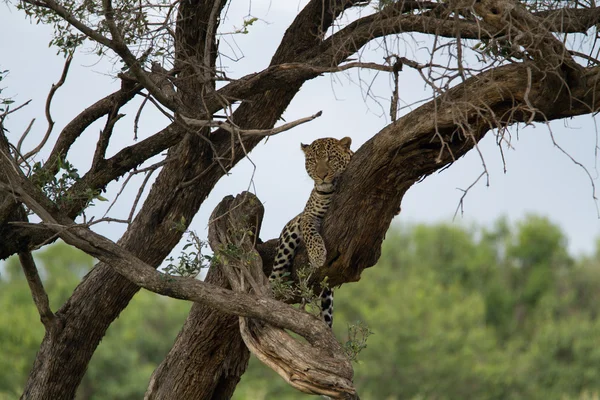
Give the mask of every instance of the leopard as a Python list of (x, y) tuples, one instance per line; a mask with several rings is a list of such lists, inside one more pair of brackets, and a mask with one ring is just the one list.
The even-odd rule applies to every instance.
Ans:
[[(353, 154), (350, 148), (352, 141), (350, 137), (345, 137), (341, 139), (329, 138), (316, 139), (309, 145), (300, 143), (305, 156), (305, 168), (309, 176), (314, 182), (314, 186), (303, 211), (285, 225), (279, 237), (277, 251), (274, 261), (272, 272), (269, 278), (271, 282), (289, 275), (299, 245), (303, 242), (307, 250), (310, 266), (315, 270), (324, 266), (327, 258), (327, 252), (323, 238), (320, 233), (320, 229), (323, 218), (328, 210), (337, 185), (338, 179), (349, 163)], [(320, 296), (321, 317), (331, 329), (333, 323), (333, 291), (329, 288), (324, 288)]]

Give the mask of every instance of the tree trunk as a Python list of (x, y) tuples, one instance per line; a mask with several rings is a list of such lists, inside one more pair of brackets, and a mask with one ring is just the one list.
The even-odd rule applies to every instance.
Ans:
[[(33, 399), (72, 399), (90, 359), (108, 327), (125, 307), (139, 288), (123, 278), (106, 265), (99, 263), (83, 280), (69, 300), (56, 313), (60, 329), (46, 334), (41, 345), (25, 388), (22, 398)], [(135, 220), (118, 243), (150, 265), (158, 266), (181, 239), (181, 232), (172, 228), (183, 219), (190, 222), (202, 203), (225, 172), (214, 158), (231, 153), (231, 135), (222, 128), (210, 134), (213, 147), (196, 137), (188, 134), (182, 143), (169, 151), (167, 158), (170, 162), (163, 168)], [(320, 42), (319, 32), (326, 31), (336, 17), (357, 0), (312, 0), (301, 12), (286, 33), (273, 59), (272, 64), (292, 62), (304, 52)], [(273, 127), (304, 82), (305, 78), (294, 84), (256, 96), (249, 102), (243, 102), (234, 113), (233, 119), (241, 128), (265, 129)], [(189, 373), (191, 369), (163, 368), (152, 376), (155, 389), (172, 380), (179, 383), (174, 390), (184, 390), (188, 393), (209, 393), (211, 387), (218, 388), (222, 379), (215, 374), (213, 383), (196, 381)], [(187, 21), (195, 14), (202, 26), (191, 24), (178, 40), (188, 40), (184, 48), (203, 52), (207, 35), (203, 34), (213, 2), (185, 2), (187, 17), (181, 20)], [(244, 147), (235, 145), (234, 156), (226, 166), (227, 172), (245, 156), (245, 151), (251, 151), (262, 138), (252, 136), (244, 141)], [(192, 348), (195, 337), (191, 328), (206, 328), (193, 321), (187, 321), (185, 327), (190, 328), (190, 334), (179, 336), (174, 348)], [(224, 358), (216, 370), (227, 371), (229, 365), (237, 365), (237, 361)], [(210, 353), (203, 352), (207, 357), (195, 357), (202, 366)], [(222, 331), (221, 337), (235, 337), (235, 333)], [(182, 188), (180, 183), (195, 180), (195, 184)], [(233, 325), (225, 322), (219, 324), (229, 331)], [(184, 398), (171, 391), (167, 398)], [(194, 60), (202, 59), (202, 53), (195, 53)], [(191, 108), (197, 96), (189, 96)], [(197, 305), (187, 319), (196, 315)], [(201, 317), (208, 311), (198, 311)], [(214, 313), (213, 322), (218, 319)], [(182, 129), (176, 125), (172, 129)]]
[[(450, 164), (474, 147), (489, 130), (517, 122), (543, 121), (593, 112), (599, 108), (598, 68), (588, 68), (586, 73), (565, 68), (549, 71), (532, 61), (500, 67), (469, 79), (382, 130), (357, 151), (340, 184), (340, 188), (324, 221), (323, 231), (328, 250), (328, 262), (317, 281), (327, 274), (331, 286), (358, 280), (364, 268), (374, 265), (379, 257), (380, 247), (391, 220), (399, 211), (404, 193), (418, 180)], [(243, 140), (244, 147), (223, 128), (202, 136), (180, 131), (182, 142), (170, 149), (165, 165), (141, 210), (118, 244), (150, 265), (158, 266), (181, 238), (181, 232), (172, 228), (183, 220), (190, 222), (219, 179), (259, 142), (260, 138), (253, 137)], [(83, 280), (71, 297), (56, 314), (58, 323), (46, 332), (23, 395), (26, 399), (69, 399), (73, 397), (93, 353), (108, 327), (139, 289), (104, 263), (99, 263)], [(240, 339), (238, 319), (195, 304), (169, 355), (153, 375), (147, 398), (229, 398), (246, 366), (249, 353)], [(307, 54), (328, 56), (327, 50), (336, 54), (328, 59), (336, 66), (364, 42), (354, 41), (351, 29), (340, 47), (321, 48), (323, 35), (344, 9), (361, 1), (339, 0), (311, 0), (286, 33), (271, 63), (275, 65), (306, 60)], [(185, 69), (203, 59), (207, 37), (214, 41), (209, 57), (214, 68), (216, 22), (209, 33), (209, 14), (224, 3), (216, 1), (182, 1), (180, 11), (189, 25), (177, 27), (177, 66), (182, 72), (178, 84), (187, 109), (198, 108), (203, 90), (215, 89), (212, 83), (194, 81), (195, 71)], [(275, 124), (304, 82), (320, 72), (302, 76), (286, 85), (269, 90), (242, 103), (233, 115), (233, 121), (242, 128), (270, 128)], [(270, 267), (274, 250), (274, 240), (258, 246), (264, 265)], [(4, 224), (0, 229), (1, 234), (17, 233), (13, 239), (18, 247), (24, 245), (20, 235), (27, 235)], [(223, 287), (225, 281), (218, 271), (210, 271), (208, 279)], [(233, 152), (233, 156), (223, 166), (217, 161)], [(370, 40), (378, 32), (363, 27)], [(300, 253), (297, 264), (306, 261)], [(174, 123), (172, 130), (184, 129)]]
[[(187, 319), (170, 352), (153, 374), (145, 398), (149, 400), (166, 398), (192, 399), (227, 399), (231, 397), (242, 375), (246, 370), (250, 354), (240, 335), (238, 317), (225, 314), (213, 308), (195, 303), (192, 307)], [(218, 286), (228, 287), (227, 282), (219, 268), (212, 266), (205, 281)], [(188, 382), (193, 381), (193, 386)]]

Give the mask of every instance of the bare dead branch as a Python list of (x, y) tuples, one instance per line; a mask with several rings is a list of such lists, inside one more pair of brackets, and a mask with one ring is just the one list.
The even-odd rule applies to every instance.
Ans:
[(32, 255), (30, 252), (19, 253), (19, 259), (30, 289), (34, 303), (38, 311), (42, 323), (46, 329), (48, 331), (52, 329), (56, 318), (50, 308), (48, 296), (45, 290)]
[(23, 157), (23, 161), (25, 161), (40, 151), (46, 143), (53, 129), (54, 122), (51, 116), (50, 109), (51, 103), (54, 96), (56, 92), (65, 82), (69, 69), (70, 65), (72, 61), (72, 54), (70, 54), (65, 61), (65, 62), (61, 76), (57, 83), (52, 85), (47, 98), (45, 108), (45, 113), (46, 119), (48, 123), (48, 127), (44, 136), (40, 143), (34, 149), (27, 153)]
[(291, 330), (301, 335), (315, 345), (327, 348), (331, 345), (331, 335), (326, 335), (328, 327), (315, 317), (290, 306), (267, 297), (259, 297), (216, 287), (195, 279), (167, 276), (157, 271), (126, 250), (86, 227), (75, 223), (69, 218), (61, 214), (55, 206), (28, 180), (19, 171), (15, 171), (9, 155), (1, 151), (0, 166), (9, 173), (11, 184), (0, 183), (0, 188), (11, 191), (44, 221), (44, 225), (52, 229), (67, 243), (112, 266), (117, 272), (136, 284), (156, 293), (175, 298), (203, 303), (230, 314), (263, 320), (278, 327)]
[(0, 115), (0, 123), (3, 122), (6, 117), (11, 114), (23, 108), (28, 105), (31, 101), (31, 100), (32, 99), (28, 100), (22, 104), (14, 108), (7, 107), (5, 111), (1, 114)]
[(115, 124), (123, 117), (126, 115), (124, 114), (118, 114), (118, 109), (116, 106), (108, 115), (106, 123), (104, 128), (100, 132), (96, 147), (92, 161), (92, 169), (96, 169), (99, 163), (105, 160), (104, 159)]
[(34, 119), (33, 117), (26, 129), (21, 136), (17, 144), (16, 149), (19, 154), (20, 159), (24, 159), (22, 155), (22, 150), (21, 152), (22, 145), (24, 141), (30, 132), (33, 125), (35, 121), (35, 117)]
[(216, 127), (221, 128), (229, 132), (246, 136), (272, 136), (291, 129), (297, 126), (313, 120), (321, 116), (323, 111), (320, 111), (308, 117), (301, 118), (296, 120), (271, 129), (242, 129), (229, 122), (215, 120), (209, 121), (198, 120), (185, 117), (186, 116), (181, 116), (182, 120), (187, 124), (196, 128), (211, 127)]
[(479, 181), (482, 177), (486, 175), (486, 171), (482, 171), (482, 173), (465, 189), (457, 188), (457, 190), (459, 190), (463, 193), (460, 199), (454, 214), (453, 216), (453, 220), (455, 219), (458, 214), (458, 213), (460, 209), (461, 216), (463, 215), (464, 211), (464, 200), (466, 197), (468, 193)]
[(597, 217), (600, 218), (600, 209), (598, 205), (598, 198), (596, 194), (596, 187), (594, 181), (594, 179), (589, 171), (585, 165), (578, 161), (561, 146), (558, 143), (555, 138), (552, 130), (547, 123), (547, 128), (548, 128), (553, 145), (558, 148), (560, 152), (570, 159), (574, 164), (581, 168), (589, 179), (592, 191), (592, 197), (594, 201), (596, 208)]

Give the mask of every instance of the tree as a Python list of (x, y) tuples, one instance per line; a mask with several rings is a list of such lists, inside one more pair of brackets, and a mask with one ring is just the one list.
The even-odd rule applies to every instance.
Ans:
[[(600, 327), (596, 308), (600, 274), (598, 257), (556, 257), (567, 250), (557, 240), (562, 230), (544, 218), (529, 217), (514, 226), (502, 222), (492, 229), (472, 226), (468, 229), (452, 224), (397, 226), (388, 232), (377, 267), (366, 271), (360, 285), (345, 285), (335, 293), (339, 303), (334, 328), (337, 337), (345, 341), (347, 325), (359, 320), (367, 322), (372, 333), (357, 363), (355, 384), (362, 397), (372, 399), (462, 398), (495, 399), (519, 398), (536, 399), (585, 399), (597, 394), (600, 387), (596, 365), (600, 356), (595, 344)], [(167, 353), (191, 304), (142, 290), (133, 300), (110, 328), (95, 352), (77, 393), (77, 398), (110, 399), (138, 399), (143, 397), (149, 377)], [(27, 291), (27, 283), (17, 257), (11, 257), (0, 279), (0, 304), (11, 311), (0, 314), (0, 363), (4, 372), (0, 378), (0, 398), (8, 400), (19, 397), (44, 331), (41, 324), (31, 324), (37, 311)], [(94, 259), (60, 241), (34, 254), (53, 308), (66, 301), (84, 273), (92, 268)], [(232, 398), (240, 400), (285, 399), (307, 399), (306, 395), (291, 387), (253, 357)], [(545, 267), (546, 291), (527, 310), (527, 329), (513, 329), (524, 287), (530, 286), (530, 278), (515, 286), (512, 274), (522, 267), (523, 254), (532, 254), (541, 248), (551, 249), (530, 262), (529, 272)], [(505, 310), (488, 294), (493, 290), (513, 308)], [(494, 250), (508, 245), (519, 250), (506, 252), (504, 257), (497, 257)], [(489, 311), (506, 312), (505, 317), (489, 321)]]
[[(299, 374), (289, 383), (305, 391), (353, 399), (352, 368), (328, 330), (312, 316), (271, 298), (261, 270), (270, 268), (276, 240), (256, 243), (240, 232), (259, 234), (262, 211), (252, 195), (225, 198), (216, 211), (210, 242), (218, 257), (204, 282), (182, 277), (170, 277), (155, 270), (179, 241), (197, 210), (221, 178), (267, 136), (279, 133), (315, 118), (318, 114), (273, 128), (304, 83), (323, 74), (358, 69), (372, 69), (389, 73), (394, 83), (391, 92), (390, 123), (357, 151), (344, 176), (322, 227), (328, 250), (327, 265), (313, 278), (315, 284), (327, 276), (330, 286), (359, 280), (363, 270), (375, 264), (390, 221), (399, 212), (402, 197), (415, 182), (446, 167), (474, 148), (485, 134), (494, 130), (500, 144), (510, 141), (508, 127), (593, 113), (598, 109), (596, 44), (581, 43), (579, 33), (595, 32), (600, 13), (597, 8), (578, 3), (499, 0), (433, 2), (416, 1), (309, 0), (286, 31), (267, 69), (232, 79), (218, 62), (220, 17), (230, 3), (224, 0), (169, 2), (23, 0), (15, 7), (56, 30), (52, 43), (67, 55), (63, 76), (47, 96), (48, 129), (39, 146), (27, 152), (4, 135), (10, 114), (19, 110), (4, 98), (0, 123), (0, 194), (0, 258), (18, 253), (46, 332), (24, 391), (24, 398), (72, 398), (94, 351), (108, 328), (141, 286), (164, 295), (195, 301), (190, 314), (169, 354), (152, 376), (146, 398), (229, 398), (246, 367), (250, 349), (284, 377)], [(54, 123), (48, 110), (55, 92), (67, 77), (71, 54), (76, 47), (91, 46), (101, 56), (113, 57), (122, 68), (120, 89), (87, 107), (61, 130), (45, 163), (28, 163), (46, 143)], [(60, 309), (52, 312), (30, 251), (58, 237), (100, 260)], [(94, 201), (103, 200), (102, 190), (123, 175), (161, 170), (140, 209), (133, 203), (125, 234), (116, 244), (89, 229), (93, 222), (83, 216)], [(106, 152), (123, 107), (139, 95), (165, 113), (171, 122), (151, 137), (125, 147), (109, 158)], [(403, 67), (414, 68), (430, 88), (430, 101), (398, 119), (399, 78)], [(81, 178), (66, 160), (72, 145), (94, 121), (106, 120), (91, 157), (92, 165)], [(399, 55), (412, 32), (427, 35), (429, 60), (413, 60)], [(380, 41), (385, 51), (385, 64), (352, 60), (369, 42)], [(160, 162), (135, 169), (166, 149), (168, 153)], [(285, 329), (298, 333), (309, 343), (297, 342), (285, 334)], [(296, 357), (283, 358), (282, 350), (294, 348)], [(41, 219), (42, 223), (28, 223), (28, 211)], [(250, 289), (238, 275), (253, 276)], [(302, 254), (296, 259), (296, 267), (307, 261)], [(244, 33), (253, 20), (247, 20), (239, 33)], [(300, 371), (319, 371), (318, 376)]]

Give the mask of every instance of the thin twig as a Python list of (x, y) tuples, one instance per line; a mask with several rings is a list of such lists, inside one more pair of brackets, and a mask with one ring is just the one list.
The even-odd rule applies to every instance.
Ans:
[(463, 192), (463, 193), (459, 201), (459, 203), (454, 214), (453, 219), (454, 220), (455, 219), (457, 215), (459, 210), (461, 211), (461, 216), (463, 215), (464, 211), (464, 200), (470, 189), (472, 189), (477, 183), (486, 173), (486, 171), (483, 171), (471, 185), (465, 189), (457, 188), (459, 190)]
[[(19, 154), (23, 153), (22, 152), (21, 150), (23, 142), (30, 132), (33, 125), (36, 119), (34, 117), (30, 122), (26, 129), (21, 136), (17, 144), (16, 148)], [(19, 157), (24, 160), (22, 156)]]
[(38, 153), (43, 147), (46, 143), (52, 131), (54, 126), (54, 122), (51, 115), (50, 110), (51, 103), (54, 96), (56, 92), (65, 82), (69, 69), (73, 57), (70, 53), (65, 62), (61, 76), (58, 82), (52, 85), (47, 98), (45, 108), (45, 113), (46, 119), (48, 123), (48, 127), (46, 132), (41, 142), (32, 150), (24, 155), (23, 161), (27, 160), (32, 156)]
[(138, 131), (139, 121), (141, 114), (142, 111), (150, 96), (150, 94), (149, 93), (144, 96), (144, 99), (139, 107), (134, 120), (134, 140), (138, 140)]
[(162, 165), (166, 164), (166, 160), (162, 162), (155, 164), (151, 170), (145, 176), (143, 181), (138, 190), (138, 192), (129, 213), (128, 220), (130, 223), (133, 219), (133, 216), (137, 207), (139, 201), (148, 182), (154, 171)]
[(32, 100), (31, 99), (29, 100), (17, 107), (12, 109), (9, 107), (7, 107), (6, 111), (5, 111), (1, 114), (0, 115), (0, 121), (3, 121), (6, 117), (7, 116), (23, 108), (29, 104)]
[(103, 218), (96, 220), (91, 219), (90, 221), (85, 224), (82, 224), (82, 226), (90, 227), (90, 226), (101, 223), (106, 222), (112, 222), (119, 223), (128, 224), (132, 221), (126, 220), (113, 218), (107, 217), (103, 217)]
[[(168, 160), (163, 160), (148, 167), (136, 170), (130, 172), (125, 180), (121, 186), (121, 187), (115, 198), (106, 211), (103, 216), (104, 218), (107, 215), (116, 203), (119, 198), (128, 184), (132, 177), (138, 174), (148, 172), (152, 173), (155, 170), (163, 166), (169, 162)], [(135, 209), (139, 195), (136, 197), (136, 201), (132, 207), (132, 209)]]
[(600, 209), (598, 205), (598, 198), (596, 194), (596, 188), (593, 177), (587, 168), (582, 163), (578, 161), (570, 154), (559, 145), (555, 139), (553, 132), (548, 122), (546, 122), (547, 127), (549, 131), (552, 142), (554, 145), (556, 147), (576, 165), (580, 167), (585, 173), (589, 179), (592, 190), (592, 198), (594, 201), (597, 213), (597, 216), (600, 220)]
[(230, 122), (207, 120), (199, 120), (186, 117), (182, 115), (180, 117), (185, 123), (196, 128), (213, 127), (222, 128), (231, 133), (239, 133), (245, 136), (270, 136), (275, 135), (293, 128), (304, 123), (314, 120), (322, 115), (322, 111), (320, 111), (311, 116), (302, 118), (282, 125), (278, 127), (270, 129), (242, 129), (234, 125)]

